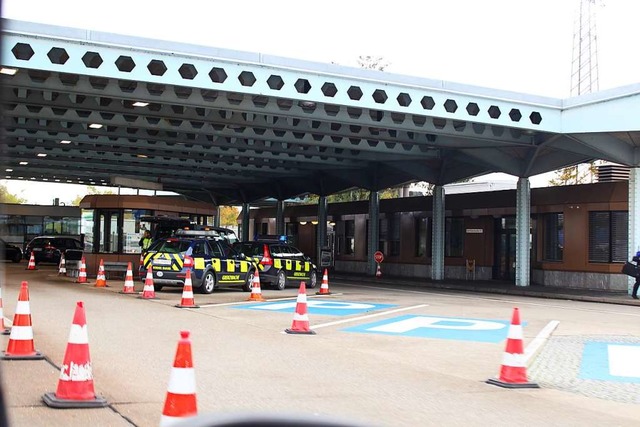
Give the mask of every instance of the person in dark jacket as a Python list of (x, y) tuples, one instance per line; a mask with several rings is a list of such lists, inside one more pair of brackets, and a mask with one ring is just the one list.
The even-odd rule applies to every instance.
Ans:
[[(635, 281), (632, 292), (632, 298), (637, 299), (638, 299), (638, 291), (640, 287), (640, 276), (636, 276)], [(633, 260), (631, 261), (636, 263), (636, 265), (640, 265), (640, 251), (638, 251), (632, 259)]]

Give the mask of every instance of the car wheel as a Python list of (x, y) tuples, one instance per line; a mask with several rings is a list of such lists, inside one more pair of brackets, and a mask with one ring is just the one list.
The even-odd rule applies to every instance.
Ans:
[(16, 253), (16, 255), (14, 256), (12, 261), (15, 263), (19, 263), (22, 259), (22, 255), (20, 253)]
[(215, 287), (215, 276), (213, 272), (214, 271), (208, 270), (204, 275), (201, 286), (199, 288), (200, 292), (206, 294), (210, 294), (214, 291)]
[(285, 272), (282, 270), (280, 270), (277, 275), (275, 286), (276, 290), (283, 290), (286, 288), (287, 280)]
[(310, 288), (315, 288), (317, 284), (317, 275), (315, 270), (312, 270), (310, 273), (309, 283), (307, 287)]
[(243, 291), (248, 292), (252, 291), (254, 275), (254, 271), (251, 271), (247, 276), (246, 282), (244, 283), (242, 287)]
[(163, 285), (158, 285), (154, 284), (154, 292), (157, 291), (161, 291), (163, 287)]

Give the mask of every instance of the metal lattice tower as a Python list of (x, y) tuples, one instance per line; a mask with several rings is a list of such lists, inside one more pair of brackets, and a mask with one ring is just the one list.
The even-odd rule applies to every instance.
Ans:
[(595, 92), (599, 91), (598, 74), (597, 46), (596, 15), (597, 0), (581, 0), (574, 25), (574, 31), (572, 61), (571, 88), (570, 95), (575, 96), (587, 93)]

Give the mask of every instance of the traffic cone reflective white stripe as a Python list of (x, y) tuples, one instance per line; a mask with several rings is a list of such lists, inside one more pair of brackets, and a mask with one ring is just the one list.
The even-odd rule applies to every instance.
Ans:
[(26, 360), (29, 359), (43, 359), (44, 357), (41, 353), (35, 350), (31, 317), (28, 287), (28, 283), (23, 280), (19, 295), (7, 348), (2, 357), (4, 359)]
[(329, 291), (328, 276), (328, 271), (325, 267), (323, 274), (322, 283), (320, 288), (318, 292), (316, 292), (316, 295), (329, 295), (332, 293)]
[(180, 304), (177, 304), (176, 307), (183, 308), (200, 308), (195, 303), (191, 275), (191, 270), (187, 269), (183, 291)]
[(511, 324), (508, 333), (506, 347), (501, 368), (500, 373), (498, 378), (492, 378), (486, 381), (487, 383), (507, 388), (539, 388), (538, 384), (529, 382), (527, 378), (526, 367), (526, 361), (524, 356), (523, 333), (522, 327), (520, 321), (519, 309), (514, 307)]
[(296, 307), (291, 328), (285, 330), (286, 333), (291, 334), (315, 334), (315, 332), (310, 329), (307, 311), (307, 299), (305, 282), (301, 282), (297, 299)]
[(106, 287), (107, 285), (104, 266), (103, 260), (101, 258), (98, 271), (96, 279), (95, 287)]
[(153, 275), (152, 268), (151, 264), (149, 264), (145, 281), (142, 294), (139, 298), (148, 299), (156, 299), (153, 279)]
[(132, 263), (128, 262), (124, 285), (123, 290), (119, 293), (127, 294), (131, 294), (135, 293), (135, 287), (133, 277), (132, 267)]
[(31, 251), (30, 258), (26, 270), (36, 270), (35, 256), (33, 251)]
[(62, 275), (66, 276), (66, 263), (65, 259), (64, 254), (61, 254), (61, 258), (60, 259), (58, 275)]
[(376, 278), (382, 277), (381, 266), (380, 268), (380, 263), (377, 263), (377, 267), (375, 276), (378, 277)]
[(104, 398), (97, 397), (94, 390), (93, 372), (90, 357), (85, 310), (82, 302), (77, 302), (76, 308), (60, 373), (56, 393), (47, 393), (43, 395), (43, 402), (53, 408), (80, 408), (103, 407), (108, 404)]
[(191, 342), (188, 331), (180, 331), (181, 338), (179, 341), (173, 366), (170, 376), (167, 393), (160, 423), (161, 427), (173, 425), (188, 418), (197, 416), (197, 407), (195, 373), (193, 366), (191, 346)]
[(253, 274), (251, 296), (246, 300), (249, 301), (267, 301), (262, 297), (260, 282), (258, 270), (256, 269)]
[(86, 264), (85, 258), (83, 257), (82, 256), (80, 264), (78, 277), (76, 281), (76, 283), (87, 283)]
[(10, 333), (10, 329), (5, 326), (4, 320), (5, 320), (3, 312), (3, 306), (2, 297), (1, 293), (2, 289), (0, 286), (0, 334), (5, 335), (9, 335)]

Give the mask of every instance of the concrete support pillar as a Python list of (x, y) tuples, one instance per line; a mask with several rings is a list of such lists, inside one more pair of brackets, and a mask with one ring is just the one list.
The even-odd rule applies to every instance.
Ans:
[(284, 212), (285, 204), (284, 200), (276, 200), (276, 235), (285, 235), (285, 217)]
[(530, 286), (530, 261), (531, 257), (530, 250), (530, 213), (531, 209), (530, 204), (530, 183), (528, 178), (519, 178), (517, 183), (516, 204), (516, 257), (515, 280), (516, 286)]
[(214, 217), (213, 225), (216, 227), (220, 227), (221, 219), (221, 206), (217, 206), (216, 209), (216, 213)]
[[(630, 169), (629, 173), (628, 202), (628, 255), (629, 260), (634, 256), (637, 251), (640, 251), (640, 177), (640, 168), (635, 167)], [(628, 293), (631, 294), (635, 280), (628, 275)]]
[(432, 237), (432, 280), (444, 280), (444, 267), (445, 239), (445, 196), (444, 187), (440, 185), (436, 185), (433, 190), (433, 203), (432, 210), (433, 214)]
[(327, 246), (327, 218), (328, 204), (326, 196), (320, 196), (318, 202), (318, 211), (317, 216), (318, 220), (316, 242), (316, 251), (317, 265), (319, 265), (321, 250), (323, 247)]
[(249, 203), (242, 203), (242, 224), (241, 241), (250, 241), (249, 235), (250, 223), (250, 207)]
[(369, 217), (368, 238), (369, 246), (368, 244), (367, 263), (367, 271), (370, 276), (375, 276), (377, 267), (374, 257), (374, 253), (378, 250), (379, 238), (379, 193), (376, 191), (371, 191), (369, 199)]

